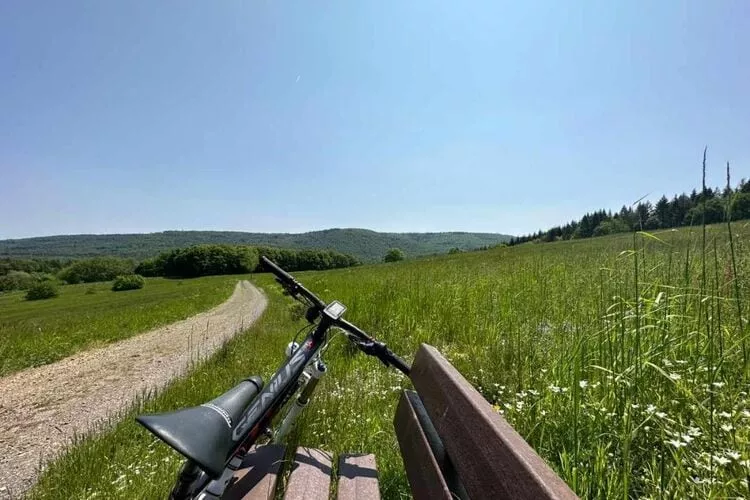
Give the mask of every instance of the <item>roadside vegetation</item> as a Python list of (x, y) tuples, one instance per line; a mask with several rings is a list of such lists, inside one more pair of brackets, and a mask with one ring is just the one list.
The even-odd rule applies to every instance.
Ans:
[[(732, 226), (731, 238), (725, 224), (695, 228), (503, 248), (420, 259), (393, 264), (299, 274), (300, 281), (327, 300), (337, 298), (349, 307), (346, 316), (410, 359), (422, 341), (437, 346), (574, 489), (584, 498), (703, 498), (748, 497), (750, 462), (750, 407), (747, 398), (750, 369), (747, 314), (750, 285), (750, 226), (741, 222)], [(410, 382), (361, 354), (353, 355), (339, 336), (327, 354), (330, 371), (290, 441), (333, 451), (376, 452), (385, 499), (409, 496), (391, 422), (398, 392)], [(179, 465), (180, 457), (136, 426), (132, 413), (100, 436), (85, 440), (49, 468), (31, 498), (151, 498), (166, 495)], [(146, 411), (172, 410), (208, 400), (250, 374), (259, 373), (267, 378), (283, 359), (284, 347), (302, 323), (292, 318), (293, 305), (266, 274), (252, 276), (267, 291), (271, 304), (258, 324), (233, 340), (212, 359), (144, 405)]]
[[(126, 293), (112, 293), (112, 282), (53, 287), (58, 296), (50, 300), (26, 300), (25, 292), (0, 293), (0, 376), (26, 368), (53, 362), (81, 350), (106, 344), (185, 318), (220, 304), (230, 296), (240, 276), (224, 277), (220, 276), (185, 280), (149, 279), (145, 288)], [(54, 286), (49, 283), (42, 283), (26, 292), (48, 294), (48, 290), (38, 290), (39, 287)]]

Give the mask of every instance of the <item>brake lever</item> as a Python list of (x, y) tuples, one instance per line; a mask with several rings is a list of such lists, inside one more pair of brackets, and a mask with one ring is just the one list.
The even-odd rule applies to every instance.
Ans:
[(356, 344), (359, 349), (363, 352), (368, 355), (377, 357), (386, 367), (392, 366), (384, 356), (387, 352), (386, 344), (381, 342), (376, 341), (372, 341), (357, 341)]

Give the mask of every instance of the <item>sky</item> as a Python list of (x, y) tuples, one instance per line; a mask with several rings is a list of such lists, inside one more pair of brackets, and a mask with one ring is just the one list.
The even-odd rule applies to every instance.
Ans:
[(521, 2), (389, 1), (102, 1), (2, 0), (0, 12), (0, 239), (58, 234), (147, 232), (176, 229), (299, 232), (336, 227), (361, 227), (384, 231), (474, 231), (522, 234), (562, 223), (599, 208), (617, 209), (644, 196), (654, 199), (700, 187), (702, 149), (708, 145), (709, 185), (725, 185), (725, 162), (730, 161), (735, 179), (750, 175), (750, 2), (740, 0)]

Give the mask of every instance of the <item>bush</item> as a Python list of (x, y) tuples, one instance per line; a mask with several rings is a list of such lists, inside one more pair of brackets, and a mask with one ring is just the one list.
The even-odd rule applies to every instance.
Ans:
[[(302, 250), (298, 250), (270, 247), (257, 247), (259, 254), (267, 257), (285, 270), (290, 272), (310, 270), (322, 270), (336, 268), (342, 268), (356, 266), (360, 264), (359, 260), (351, 255), (342, 253), (332, 250), (314, 250), (310, 249)], [(260, 272), (265, 270), (259, 266), (255, 271)]]
[(400, 261), (405, 259), (405, 254), (401, 249), (397, 248), (390, 248), (384, 257), (384, 262), (393, 262)]
[(63, 269), (58, 275), (60, 279), (70, 284), (84, 283), (114, 280), (117, 276), (130, 274), (133, 272), (134, 264), (131, 260), (114, 257), (97, 257), (77, 261)]
[(187, 278), (210, 275), (243, 274), (252, 272), (258, 266), (258, 254), (254, 248), (247, 246), (220, 245), (204, 244), (181, 249), (177, 249), (163, 253), (154, 259), (150, 259), (142, 263), (136, 268), (136, 272), (142, 272), (147, 275), (159, 275), (171, 277), (183, 277)]
[(50, 281), (42, 281), (44, 282), (39, 282), (31, 286), (28, 290), (25, 296), (26, 300), (36, 300), (47, 299), (55, 297), (59, 294), (56, 285)]
[(0, 276), (0, 291), (7, 291), (28, 289), (37, 282), (31, 274), (23, 271), (11, 271), (4, 276)]
[(118, 276), (114, 281), (112, 287), (112, 291), (120, 291), (140, 289), (144, 287), (145, 283), (145, 279), (141, 276), (137, 274), (126, 275)]

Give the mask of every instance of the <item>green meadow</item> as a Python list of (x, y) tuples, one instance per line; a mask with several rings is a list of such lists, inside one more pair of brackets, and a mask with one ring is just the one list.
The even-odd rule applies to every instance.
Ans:
[(0, 294), (0, 376), (26, 368), (51, 363), (81, 350), (103, 345), (191, 316), (221, 303), (231, 295), (237, 279), (223, 276), (184, 280), (148, 279), (144, 289), (118, 292), (111, 291), (111, 282), (61, 286), (59, 297), (44, 300), (28, 301), (24, 299), (24, 291)]
[[(389, 344), (392, 349), (410, 360), (422, 341), (437, 346), (582, 498), (718, 498), (750, 496), (750, 405), (747, 400), (750, 357), (747, 314), (750, 307), (750, 226), (737, 222), (730, 232), (722, 225), (511, 247), (331, 271), (298, 273), (299, 280), (326, 300), (339, 299), (348, 306), (347, 318)], [(268, 378), (283, 359), (285, 346), (303, 325), (291, 300), (283, 295), (267, 274), (251, 277), (269, 295), (269, 307), (260, 320), (187, 376), (113, 421), (111, 428), (92, 438), (83, 438), (44, 473), (30, 498), (157, 498), (167, 496), (181, 458), (138, 427), (132, 419), (137, 412), (170, 410), (204, 402), (252, 373)], [(371, 452), (377, 455), (384, 498), (408, 498), (409, 493), (391, 422), (399, 390), (410, 386), (409, 381), (375, 360), (351, 351), (339, 335), (325, 355), (330, 371), (289, 441), (290, 451), (297, 442), (335, 452)]]

